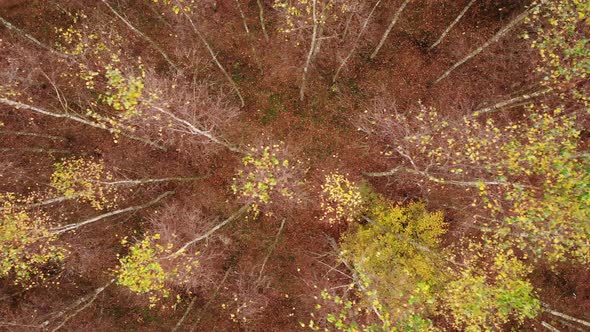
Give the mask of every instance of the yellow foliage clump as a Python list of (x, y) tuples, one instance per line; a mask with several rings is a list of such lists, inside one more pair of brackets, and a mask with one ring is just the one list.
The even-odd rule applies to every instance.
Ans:
[(352, 222), (364, 211), (365, 205), (360, 188), (347, 179), (343, 174), (333, 173), (325, 176), (325, 181), (322, 187), (321, 206), (323, 213), (319, 220), (324, 220), (331, 224), (339, 222), (343, 220), (347, 222)]
[(60, 194), (68, 198), (72, 198), (84, 203), (88, 203), (97, 210), (102, 210), (108, 207), (112, 207), (116, 199), (114, 188), (106, 184), (105, 181), (111, 180), (112, 176), (109, 172), (105, 171), (102, 163), (81, 158), (76, 159), (65, 159), (59, 162), (54, 165), (55, 169), (51, 177), (51, 186)]
[(402, 300), (410, 298), (419, 285), (430, 289), (439, 286), (444, 280), (444, 274), (442, 269), (439, 248), (441, 237), (446, 231), (443, 212), (428, 212), (424, 204), (417, 201), (406, 206), (399, 206), (379, 198), (366, 214), (365, 219), (366, 223), (355, 227), (347, 233), (341, 241), (342, 255), (355, 265), (355, 269), (365, 274), (369, 284), (373, 286), (383, 303), (395, 312), (396, 303)]
[(8, 193), (0, 195), (0, 277), (14, 276), (14, 283), (22, 286), (28, 289), (45, 280), (46, 276), (41, 268), (51, 262), (59, 262), (65, 259), (68, 250), (56, 244), (58, 235), (50, 231), (47, 219), (42, 215), (33, 217), (20, 205), (28, 202), (18, 199), (15, 194)]
[(233, 180), (231, 188), (232, 192), (241, 200), (250, 205), (250, 210), (256, 217), (260, 212), (262, 207), (274, 203), (276, 199), (297, 200), (294, 189), (300, 184), (295, 177), (295, 167), (288, 159), (280, 157), (281, 149), (281, 144), (276, 144), (271, 146), (264, 146), (260, 148), (252, 148), (249, 155), (245, 156), (242, 160), (243, 167), (239, 170)]

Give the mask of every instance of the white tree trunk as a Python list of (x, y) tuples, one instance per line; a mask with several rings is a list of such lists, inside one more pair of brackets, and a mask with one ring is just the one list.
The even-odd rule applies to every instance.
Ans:
[(468, 61), (475, 57), (488, 47), (494, 43), (500, 40), (503, 36), (526, 18), (526, 16), (536, 8), (549, 0), (542, 0), (539, 5), (530, 8), (519, 15), (508, 24), (501, 29), (491, 38), (482, 45), (462, 59), (456, 63), (449, 69), (433, 82), (436, 84), (448, 76), (456, 69)]
[(250, 34), (250, 32), (246, 19), (245, 15), (242, 9), (239, 1), (241, 0), (236, 0), (236, 4), (240, 14), (245, 30), (248, 35)]
[(51, 229), (51, 233), (56, 234), (61, 234), (66, 232), (75, 230), (79, 228), (93, 223), (109, 217), (129, 212), (137, 211), (151, 206), (156, 204), (163, 199), (175, 193), (174, 191), (168, 191), (149, 202), (141, 205), (128, 207), (127, 208), (114, 211), (94, 217), (90, 219), (81, 222), (69, 224)]
[[(63, 118), (78, 122), (92, 127), (108, 131), (109, 133), (113, 134), (117, 131), (113, 128), (110, 128), (102, 124), (96, 123), (74, 115), (62, 113), (56, 113), (45, 110), (34, 106), (3, 98), (0, 98), (0, 104), (8, 105), (17, 109), (25, 109), (37, 113), (57, 118)], [(119, 134), (126, 137), (149, 145), (156, 148), (166, 151), (166, 148), (156, 143), (144, 138), (138, 137), (132, 134), (124, 132), (120, 132)]]
[(532, 93), (523, 95), (499, 102), (491, 106), (479, 109), (473, 113), (473, 116), (478, 116), (483, 114), (490, 113), (497, 111), (505, 107), (512, 105), (521, 103), (526, 101), (543, 95), (553, 90), (550, 88), (545, 89)]
[(262, 30), (266, 41), (269, 41), (269, 37), (265, 26), (264, 11), (263, 4), (262, 6), (261, 0), (257, 0), (257, 4), (259, 8), (259, 18)]
[(340, 72), (346, 64), (347, 62), (355, 51), (358, 46), (361, 37), (368, 25), (368, 23), (374, 12), (382, 0), (378, 0), (365, 20), (361, 29), (354, 42), (352, 47), (347, 55), (343, 60), (337, 69), (336, 72), (333, 77), (332, 82), (335, 83), (338, 77)]
[(242, 153), (243, 155), (247, 153), (232, 144), (231, 144), (220, 139), (215, 136), (213, 136), (210, 132), (202, 130), (198, 128), (188, 121), (178, 117), (172, 113), (162, 108), (156, 106), (152, 106), (155, 110), (164, 114), (170, 117), (174, 120), (182, 125), (186, 129), (188, 133), (205, 137), (213, 142), (224, 146), (230, 150), (234, 152)]
[(188, 248), (192, 245), (207, 238), (224, 226), (229, 223), (237, 219), (247, 211), (250, 206), (249, 204), (246, 204), (243, 206), (229, 217), (220, 223), (210, 229), (205, 233), (197, 237), (186, 243), (180, 248), (175, 252), (163, 258), (164, 259), (173, 258), (181, 254)]
[(464, 8), (462, 11), (456, 18), (445, 30), (439, 38), (429, 49), (430, 50), (436, 47), (446, 36), (450, 31), (460, 20), (468, 10), (475, 2), (477, 0), (471, 0)]
[(407, 5), (411, 0), (405, 0), (402, 4), (401, 6), (396, 12), (392, 18), (392, 19), (388, 27), (382, 37), (378, 45), (372, 54), (371, 53), (370, 59), (373, 60), (376, 56), (384, 44), (388, 36), (402, 13)]
[(316, 7), (317, 5), (317, 0), (312, 0), (312, 8), (313, 30), (311, 39), (311, 43), (309, 51), (303, 70), (302, 81), (300, 89), (300, 101), (303, 101), (305, 96), (305, 90), (307, 75), (313, 56), (315, 52), (317, 40), (318, 26), (319, 23), (317, 19)]
[(59, 52), (49, 46), (44, 44), (29, 34), (22, 30), (18, 28), (0, 16), (0, 23), (10, 30), (14, 31), (16, 32), (35, 45), (52, 53), (60, 57), (65, 58), (69, 58), (69, 55)]
[(123, 22), (134, 32), (147, 42), (162, 55), (162, 56), (169, 65), (176, 70), (179, 71), (179, 68), (169, 57), (159, 45), (137, 28), (134, 26), (127, 20), (123, 17), (112, 7), (110, 5), (106, 0), (101, 0), (119, 19)]
[(204, 45), (210, 54), (214, 62), (217, 66), (222, 72), (240, 99), (241, 105), (243, 107), (245, 106), (245, 102), (243, 97), (240, 91), (235, 82), (219, 61), (215, 52), (210, 45), (206, 39), (197, 27), (190, 16), (185, 10), (180, 10), (187, 19), (191, 25), (192, 29)]

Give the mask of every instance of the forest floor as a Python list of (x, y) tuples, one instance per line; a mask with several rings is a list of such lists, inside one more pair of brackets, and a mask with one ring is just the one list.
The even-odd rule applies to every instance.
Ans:
[[(306, 102), (299, 102), (299, 81), (301, 73), (301, 55), (309, 45), (303, 45), (297, 50), (291, 42), (267, 41), (258, 37), (255, 15), (249, 21), (253, 34), (245, 34), (241, 21), (236, 20), (234, 1), (222, 0), (217, 3), (219, 10), (206, 29), (221, 58), (245, 96), (246, 106), (242, 108), (236, 126), (227, 136), (228, 141), (254, 144), (281, 141), (288, 142), (289, 153), (307, 166), (306, 186), (317, 191), (309, 193), (309, 201), (318, 196), (324, 175), (337, 170), (357, 181), (363, 181), (362, 171), (383, 171), (386, 166), (377, 161), (381, 152), (358, 127), (356, 120), (369, 104), (375, 103), (374, 97), (385, 92), (394, 97), (396, 108), (401, 111), (414, 108), (421, 102), (435, 107), (442, 112), (466, 112), (497, 101), (497, 97), (514, 95), (526, 90), (532, 80), (531, 53), (523, 40), (513, 37), (501, 41), (436, 86), (431, 83), (458, 59), (489, 38), (506, 23), (506, 19), (523, 10), (528, 1), (482, 1), (474, 7), (435, 50), (429, 52), (428, 47), (461, 9), (459, 1), (416, 1), (405, 13), (375, 61), (369, 61), (368, 56), (375, 44), (374, 38), (360, 47), (361, 61), (350, 64), (336, 84), (332, 83), (331, 59), (319, 58), (307, 90)], [(227, 228), (232, 240), (223, 266), (228, 275), (218, 274), (210, 285), (221, 290), (213, 299), (197, 298), (193, 312), (184, 326), (197, 326), (197, 331), (292, 331), (302, 322), (307, 322), (319, 288), (346, 283), (348, 278), (340, 270), (326, 236), (338, 238), (344, 229), (317, 222), (318, 211), (302, 208), (286, 220), (284, 229), (272, 247), (282, 220), (276, 217), (245, 221)], [(145, 162), (141, 175), (156, 174), (163, 168), (169, 172), (211, 174), (203, 183), (182, 189), (178, 194), (181, 205), (217, 201), (209, 207), (221, 211), (238, 159), (225, 152), (214, 155), (208, 169), (202, 169), (200, 163), (179, 152), (158, 152), (138, 149), (133, 152)], [(96, 304), (104, 318), (104, 327), (88, 326), (96, 313), (81, 313), (78, 325), (90, 331), (156, 331), (169, 330), (179, 320), (188, 304), (182, 304), (175, 310), (156, 312), (137, 309), (132, 300), (106, 291)], [(533, 273), (532, 282), (542, 288), (541, 298), (549, 298), (573, 315), (590, 310), (590, 271), (577, 271), (565, 266), (560, 268), (560, 275), (538, 269)], [(38, 1), (37, 6), (23, 5), (12, 7), (1, 15), (41, 37), (52, 19), (45, 16), (44, 4)], [(137, 160), (111, 142), (99, 141), (90, 134), (83, 139), (74, 138), (63, 146), (75, 151), (77, 145), (109, 152), (108, 158), (125, 169), (133, 169)], [(400, 179), (369, 181), (377, 191), (396, 201), (422, 198), (419, 188)], [(103, 262), (120, 247), (118, 238), (103, 240), (98, 235), (93, 243), (74, 243), (79, 249), (108, 248), (98, 256), (83, 258)], [(449, 212), (446, 219), (450, 224), (447, 241), (465, 234), (465, 229), (453, 220), (461, 219)], [(143, 222), (140, 214), (131, 218), (136, 222), (116, 223), (107, 231), (121, 234)], [(229, 317), (242, 302), (246, 304), (241, 311), (249, 311), (248, 322), (235, 323)], [(84, 293), (84, 278), (78, 278), (78, 287), (63, 291), (62, 296), (74, 298)], [(155, 24), (150, 30), (147, 24), (144, 31), (155, 40), (164, 41), (167, 37)], [(428, 203), (432, 209), (444, 209), (443, 202), (453, 198), (439, 196)], [(393, 6), (389, 5), (375, 18), (385, 26)], [(39, 290), (36, 296), (52, 298), (48, 291)], [(267, 28), (271, 34), (278, 34), (271, 20)], [(22, 159), (22, 164), (40, 162), (36, 158)], [(88, 275), (99, 274), (102, 263), (97, 265)], [(23, 142), (5, 140), (2, 145), (19, 145)], [(259, 269), (268, 253), (269, 257), (262, 274)], [(104, 229), (92, 228), (86, 232), (100, 234)], [(3, 281), (2, 288), (17, 292)], [(255, 1), (246, 9), (254, 11)], [(228, 310), (221, 306), (230, 303)]]

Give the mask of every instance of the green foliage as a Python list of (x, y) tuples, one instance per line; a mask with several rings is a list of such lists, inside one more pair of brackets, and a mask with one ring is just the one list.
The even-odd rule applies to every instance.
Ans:
[(63, 195), (68, 198), (73, 198), (81, 202), (88, 203), (92, 205), (95, 209), (100, 210), (113, 206), (116, 199), (115, 191), (113, 187), (105, 184), (104, 182), (112, 179), (111, 174), (104, 170), (104, 165), (99, 162), (80, 158), (76, 159), (65, 159), (60, 162), (54, 164), (55, 169), (51, 177), (51, 186), (56, 190), (58, 194)]
[(27, 199), (18, 199), (16, 195), (9, 193), (0, 195), (0, 201), (1, 205), (0, 216), (0, 277), (4, 278), (10, 275), (14, 275), (14, 283), (29, 289), (46, 279), (43, 267), (50, 263), (56, 263), (64, 260), (67, 254), (67, 250), (56, 244), (57, 235), (50, 231), (47, 218), (42, 215), (32, 216), (20, 205), (29, 203)]
[(256, 216), (260, 213), (263, 206), (267, 206), (279, 199), (299, 201), (293, 188), (298, 186), (299, 182), (295, 175), (295, 167), (288, 159), (280, 157), (282, 147), (280, 143), (270, 146), (264, 146), (260, 148), (251, 148), (250, 154), (242, 158), (243, 169), (238, 170), (237, 174), (233, 179), (233, 183), (231, 187), (232, 192), (244, 203), (251, 204), (249, 210)]
[[(145, 237), (140, 241), (131, 246), (127, 255), (119, 259), (120, 266), (116, 271), (117, 279), (117, 283), (128, 288), (133, 292), (140, 294), (148, 294), (151, 307), (161, 298), (169, 296), (170, 292), (166, 285), (167, 280), (174, 277), (179, 271), (175, 268), (168, 272), (164, 269), (159, 261), (163, 257), (171, 253), (171, 246), (165, 247), (155, 242), (161, 237), (158, 233), (153, 235)], [(128, 239), (124, 238), (121, 243), (126, 244)]]
[(101, 99), (110, 106), (111, 106), (116, 110), (122, 112), (121, 118), (126, 119), (139, 115), (141, 113), (137, 110), (137, 106), (141, 99), (144, 86), (143, 80), (145, 77), (145, 73), (140, 65), (141, 72), (141, 76), (133, 76), (125, 77), (120, 70), (109, 64), (105, 68), (105, 76), (107, 79), (107, 88)]
[[(92, 119), (94, 123), (113, 132), (116, 142), (121, 131), (133, 132), (136, 127), (127, 120), (136, 118), (142, 114), (142, 105), (149, 105), (157, 96), (153, 93), (149, 93), (145, 88), (146, 73), (140, 58), (136, 59), (127, 56), (123, 37), (114, 31), (105, 32), (87, 24), (86, 20), (87, 16), (83, 13), (72, 14), (72, 24), (67, 28), (56, 28), (58, 40), (56, 47), (61, 53), (69, 54), (78, 61), (69, 72), (64, 72), (61, 77), (69, 80), (70, 88), (76, 88), (81, 85), (85, 87), (88, 93), (86, 103), (86, 116)], [(127, 66), (125, 60), (140, 63), (136, 66)]]
[(405, 116), (396, 114), (382, 121), (390, 128), (399, 128), (408, 135), (399, 140), (395, 151), (385, 151), (384, 155), (391, 155), (396, 152), (410, 161), (416, 168), (408, 170), (438, 185), (461, 186), (470, 191), (476, 188), (478, 195), (473, 195), (472, 206), (487, 211), (493, 218), (481, 225), (483, 229), (494, 233), (540, 259), (545, 259), (552, 263), (569, 260), (587, 263), (590, 256), (589, 224), (588, 220), (590, 208), (587, 192), (590, 185), (589, 156), (581, 151), (580, 132), (576, 127), (577, 117), (558, 108), (551, 111), (544, 107), (531, 106), (529, 116), (519, 121), (500, 126), (490, 119), (482, 123), (476, 119), (468, 117), (452, 122), (441, 116), (436, 110), (423, 108), (416, 114)]
[[(375, 290), (381, 302), (398, 314), (395, 319), (404, 318), (405, 312), (396, 305), (401, 302), (409, 301), (415, 296), (414, 291), (427, 289), (431, 290), (444, 281), (444, 276), (440, 267), (440, 257), (437, 251), (440, 244), (440, 238), (445, 232), (446, 225), (443, 220), (443, 212), (429, 213), (423, 203), (412, 203), (405, 207), (399, 206), (383, 200), (378, 200), (369, 211), (366, 224), (354, 227), (341, 239), (342, 255), (354, 265), (356, 270), (362, 273)], [(418, 302), (433, 302), (430, 300)]]
[(424, 318), (420, 312), (421, 294), (430, 299), (430, 290), (424, 283), (418, 284), (416, 290), (412, 292), (416, 295), (404, 303), (400, 303), (407, 315), (400, 318), (391, 314), (395, 311), (381, 303), (375, 290), (371, 290), (369, 282), (365, 275), (358, 273), (360, 286), (349, 285), (347, 297), (343, 297), (332, 294), (326, 290), (321, 291), (322, 304), (315, 305), (316, 312), (326, 312), (326, 308), (334, 308), (336, 312), (321, 313), (322, 319), (317, 321), (316, 314), (312, 314), (312, 319), (307, 323), (300, 323), (301, 326), (316, 331), (323, 329), (324, 331), (371, 332), (424, 332), (437, 331), (431, 320)]
[[(510, 214), (505, 220), (509, 226), (516, 227), (526, 234), (527, 241), (512, 239), (521, 249), (529, 249), (538, 257), (542, 257), (550, 262), (564, 261), (570, 259), (586, 264), (590, 262), (590, 240), (587, 235), (590, 234), (590, 197), (587, 192), (590, 187), (590, 156), (578, 153), (579, 145), (578, 141), (580, 133), (575, 127), (575, 116), (562, 116), (559, 109), (553, 113), (535, 114), (530, 115), (531, 125), (520, 131), (520, 140), (515, 138), (502, 147), (505, 157), (503, 162), (507, 174), (516, 177), (528, 176), (534, 178), (543, 178), (533, 187), (515, 187), (505, 193), (505, 199), (511, 202)], [(503, 233), (509, 234), (510, 228), (502, 228)]]
[[(538, 50), (542, 61), (537, 70), (545, 75), (543, 83), (547, 86), (559, 90), (563, 97), (572, 96), (583, 103), (586, 107), (590, 106), (590, 98), (585, 81), (590, 73), (590, 41), (588, 33), (590, 29), (590, 3), (586, 0), (553, 0), (545, 3), (541, 6), (530, 16), (529, 21), (535, 30), (535, 36), (532, 41), (532, 47)], [(528, 34), (524, 38), (530, 38)]]
[(533, 318), (540, 312), (540, 303), (534, 293), (534, 288), (526, 278), (531, 269), (517, 258), (510, 249), (504, 250), (498, 249), (494, 252), (491, 246), (500, 247), (500, 243), (488, 242), (483, 245), (489, 249), (484, 250), (482, 245), (471, 245), (470, 251), (473, 256), (465, 261), (466, 268), (462, 269), (456, 279), (448, 283), (446, 292), (443, 296), (445, 308), (449, 310), (453, 319), (453, 323), (456, 328), (465, 331), (493, 331), (502, 330), (502, 326), (512, 320), (522, 324), (526, 318)]

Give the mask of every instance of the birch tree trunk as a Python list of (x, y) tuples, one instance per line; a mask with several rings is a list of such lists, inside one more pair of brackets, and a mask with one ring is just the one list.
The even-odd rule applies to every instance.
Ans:
[[(5, 105), (10, 106), (16, 109), (25, 109), (36, 113), (45, 115), (57, 118), (63, 118), (78, 122), (92, 127), (100, 129), (105, 130), (112, 134), (116, 132), (116, 130), (105, 125), (93, 122), (77, 116), (71, 114), (61, 113), (56, 113), (45, 110), (31, 105), (25, 104), (15, 101), (10, 100), (5, 98), (0, 98), (0, 103)], [(166, 151), (166, 148), (156, 143), (144, 138), (139, 137), (129, 133), (124, 132), (120, 132), (119, 134), (126, 137), (146, 144), (164, 151)]]
[(358, 46), (361, 37), (368, 25), (368, 23), (374, 12), (379, 5), (381, 1), (382, 0), (378, 0), (376, 4), (374, 6), (364, 22), (362, 27), (354, 42), (352, 47), (347, 55), (343, 60), (337, 69), (336, 72), (333, 77), (332, 82), (335, 83), (338, 77), (340, 72), (346, 64), (347, 62), (355, 51)]
[(259, 8), (259, 18), (260, 22), (264, 37), (267, 42), (269, 41), (269, 37), (265, 26), (264, 11), (264, 9), (261, 0), (257, 0), (257, 4)]
[(560, 312), (554, 310), (549, 307), (546, 303), (542, 303), (542, 304), (544, 311), (550, 314), (563, 319), (583, 325), (590, 328), (590, 322), (577, 318), (570, 316)]
[(8, 29), (13, 31), (17, 33), (26, 39), (33, 44), (37, 46), (50, 52), (51, 53), (63, 58), (70, 58), (69, 55), (59, 52), (47, 45), (41, 42), (29, 34), (22, 30), (18, 28), (6, 20), (0, 15), (0, 22)]
[(483, 180), (471, 181), (462, 181), (450, 180), (439, 177), (434, 176), (426, 172), (401, 166), (399, 166), (384, 172), (363, 172), (364, 175), (370, 177), (383, 177), (392, 176), (400, 172), (404, 172), (412, 174), (421, 176), (433, 182), (440, 184), (447, 185), (445, 184), (451, 185), (467, 187), (472, 187), (477, 188), (482, 185), (503, 186), (509, 186), (510, 183), (502, 181), (487, 181)]
[(179, 71), (179, 68), (169, 57), (159, 45), (146, 35), (118, 13), (106, 0), (101, 0), (109, 9), (112, 12), (134, 32), (151, 45), (154, 49), (158, 51), (169, 65), (176, 70)]
[(247, 211), (250, 206), (249, 204), (246, 204), (243, 206), (229, 217), (220, 223), (213, 227), (203, 234), (197, 237), (186, 243), (180, 248), (175, 252), (163, 258), (164, 259), (172, 258), (177, 256), (184, 252), (188, 248), (192, 245), (207, 238), (224, 226), (240, 217)]
[(246, 154), (246, 152), (240, 149), (232, 144), (225, 141), (215, 136), (209, 132), (200, 129), (188, 121), (178, 117), (172, 113), (162, 108), (156, 106), (152, 106), (154, 110), (163, 113), (182, 125), (188, 133), (205, 137), (213, 142), (224, 146), (230, 150), (239, 153)]
[(246, 19), (245, 15), (241, 7), (239, 0), (236, 0), (236, 4), (240, 14), (245, 30), (248, 35), (250, 34), (250, 32)]
[(305, 90), (308, 70), (312, 61), (313, 56), (315, 52), (317, 40), (318, 26), (317, 14), (316, 12), (317, 0), (312, 0), (312, 9), (313, 29), (310, 48), (303, 70), (302, 81), (300, 89), (300, 101), (303, 101), (305, 96)]
[(195, 24), (190, 16), (186, 11), (182, 10), (181, 11), (185, 17), (189, 22), (193, 30), (198, 37), (204, 45), (210, 54), (214, 62), (217, 66), (222, 72), (240, 99), (241, 105), (243, 107), (245, 106), (245, 102), (243, 97), (240, 91), (235, 82), (222, 65), (219, 61), (215, 52), (209, 43), (198, 28), (197, 28)]
[(174, 191), (168, 191), (149, 202), (141, 205), (133, 206), (103, 214), (78, 223), (74, 223), (58, 227), (51, 229), (51, 233), (56, 234), (61, 234), (66, 232), (75, 230), (79, 228), (96, 222), (106, 218), (129, 212), (132, 212), (147, 208), (151, 206), (156, 204), (163, 199), (175, 193)]
[(437, 46), (446, 36), (450, 31), (460, 20), (468, 10), (475, 2), (477, 0), (471, 0), (464, 8), (461, 12), (456, 18), (445, 30), (439, 38), (439, 39), (428, 49), (431, 50)]
[(482, 45), (462, 59), (456, 63), (449, 69), (444, 73), (437, 79), (435, 80), (433, 84), (436, 84), (447, 77), (456, 69), (479, 54), (484, 50), (494, 43), (498, 41), (507, 33), (520, 23), (527, 17), (529, 13), (548, 0), (544, 0), (538, 5), (530, 8), (519, 15), (508, 24), (501, 29), (491, 38)]
[(504, 101), (499, 102), (491, 106), (479, 109), (473, 113), (473, 116), (478, 116), (483, 114), (495, 112), (505, 107), (521, 103), (526, 101), (543, 95), (553, 90), (549, 87), (548, 89), (544, 89), (533, 93), (521, 95)]
[(392, 30), (397, 21), (407, 5), (411, 0), (405, 0), (402, 4), (401, 6), (396, 12), (392, 18), (392, 19), (387, 29), (383, 35), (378, 45), (372, 54), (371, 53), (370, 59), (373, 60), (377, 55), (380, 50), (384, 44), (388, 36)]

